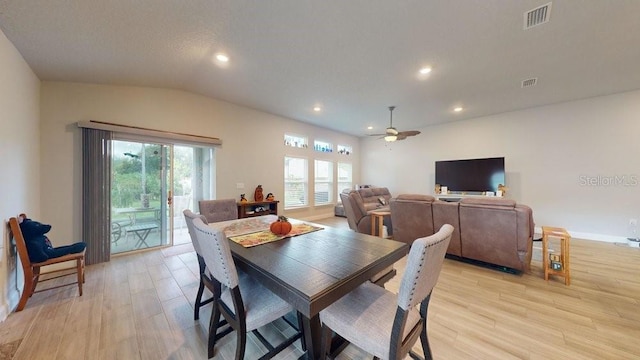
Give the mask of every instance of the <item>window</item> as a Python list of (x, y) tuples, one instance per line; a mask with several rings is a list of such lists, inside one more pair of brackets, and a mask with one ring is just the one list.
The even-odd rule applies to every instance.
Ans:
[(342, 154), (349, 155), (353, 153), (352, 147), (347, 145), (337, 145), (337, 149), (339, 154)]
[(352, 163), (340, 163), (340, 161), (337, 165), (338, 177), (338, 191), (339, 193), (346, 189), (352, 189)]
[(315, 173), (314, 192), (314, 205), (325, 205), (333, 202), (333, 163), (329, 161), (319, 160), (315, 160), (315, 168), (314, 175)]
[(307, 159), (294, 157), (285, 157), (284, 176), (284, 208), (286, 209), (304, 206), (308, 205), (308, 201), (307, 197), (308, 191), (308, 170)]
[(284, 145), (299, 148), (307, 148), (307, 138), (305, 137), (300, 136), (296, 135), (286, 134), (284, 136)]
[(333, 145), (330, 143), (322, 141), (316, 140), (314, 142), (314, 149), (315, 151), (324, 152), (332, 152), (333, 150)]

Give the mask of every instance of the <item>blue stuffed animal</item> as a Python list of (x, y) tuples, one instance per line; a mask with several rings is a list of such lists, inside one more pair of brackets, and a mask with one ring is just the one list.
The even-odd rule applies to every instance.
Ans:
[(51, 258), (57, 258), (68, 254), (81, 252), (86, 248), (86, 244), (83, 242), (79, 242), (69, 245), (57, 247), (53, 247), (50, 241), (45, 235), (47, 233), (51, 230), (51, 225), (43, 224), (37, 221), (26, 218), (20, 224), (20, 228), (25, 241), (29, 258), (31, 262), (43, 262)]

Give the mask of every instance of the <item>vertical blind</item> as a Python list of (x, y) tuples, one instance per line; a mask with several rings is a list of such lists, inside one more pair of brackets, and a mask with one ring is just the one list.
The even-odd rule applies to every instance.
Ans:
[(87, 243), (86, 264), (92, 264), (110, 261), (110, 226), (111, 222), (110, 197), (111, 164), (110, 143), (112, 136), (111, 131), (82, 128), (83, 165), (82, 170), (83, 175), (82, 202), (82, 229), (83, 239)]

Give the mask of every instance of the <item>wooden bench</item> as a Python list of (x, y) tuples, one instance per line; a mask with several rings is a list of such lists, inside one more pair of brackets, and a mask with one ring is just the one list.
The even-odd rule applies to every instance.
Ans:
[[(79, 253), (69, 254), (61, 257), (48, 259), (47, 261), (36, 263), (32, 263), (29, 258), (25, 241), (19, 225), (23, 220), (28, 217), (24, 214), (20, 214), (17, 218), (13, 217), (9, 219), (11, 233), (15, 241), (18, 254), (23, 269), (25, 284), (16, 311), (23, 310), (29, 298), (36, 292), (45, 291), (78, 283), (79, 295), (82, 296), (82, 285), (85, 280), (84, 274), (85, 258), (86, 249)], [(71, 268), (67, 268), (49, 271), (47, 274), (57, 273), (72, 270), (77, 273), (77, 281), (71, 283), (50, 287), (42, 290), (36, 291), (35, 290), (41, 275), (41, 268), (48, 265), (63, 263), (63, 262), (76, 261), (76, 266)], [(69, 275), (70, 274), (64, 274), (41, 280), (46, 281)]]

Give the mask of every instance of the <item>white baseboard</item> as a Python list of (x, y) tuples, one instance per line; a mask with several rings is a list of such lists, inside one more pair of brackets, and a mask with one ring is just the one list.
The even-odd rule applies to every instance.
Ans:
[(302, 218), (301, 220), (309, 221), (313, 221), (317, 220), (324, 219), (331, 217), (333, 217), (336, 215), (333, 212), (329, 213), (311, 216)]
[[(574, 231), (567, 229), (572, 238), (605, 242), (614, 243), (627, 243), (627, 238), (623, 236), (616, 236), (612, 235), (591, 233), (581, 232)], [(538, 234), (542, 234), (542, 227), (536, 227), (534, 231)]]

